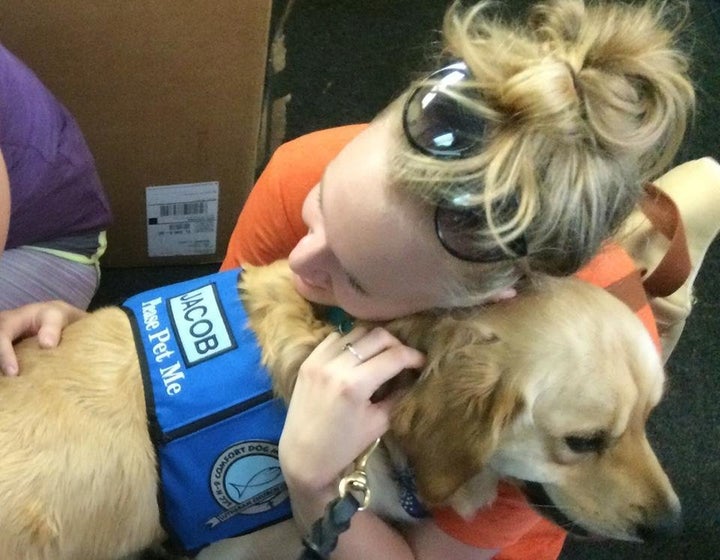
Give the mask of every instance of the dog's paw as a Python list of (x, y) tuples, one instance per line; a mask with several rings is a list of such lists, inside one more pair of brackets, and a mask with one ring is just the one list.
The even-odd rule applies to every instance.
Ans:
[(469, 520), (475, 515), (477, 511), (493, 502), (497, 496), (497, 489), (500, 478), (491, 468), (487, 468), (464, 484), (451, 496), (448, 504), (463, 518)]

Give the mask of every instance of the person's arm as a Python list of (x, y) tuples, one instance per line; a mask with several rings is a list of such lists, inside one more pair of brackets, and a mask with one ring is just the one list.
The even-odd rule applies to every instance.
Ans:
[(425, 520), (418, 524), (411, 525), (406, 533), (406, 537), (411, 547), (416, 553), (416, 558), (432, 560), (490, 560), (498, 554), (499, 549), (484, 549), (473, 547), (453, 538), (445, 532), (431, 520)]
[[(473, 547), (454, 539), (442, 530), (430, 519), (412, 525), (403, 533), (397, 530), (370, 511), (366, 510), (353, 515), (350, 528), (339, 537), (337, 547), (332, 555), (332, 560), (356, 559), (399, 560), (446, 560), (450, 557), (454, 560), (491, 560), (499, 551)], [(295, 522), (298, 522), (298, 494), (291, 489)], [(304, 523), (298, 526), (303, 533), (308, 533)], [(327, 498), (328, 502), (337, 496), (329, 492)], [(322, 499), (315, 507), (324, 507)], [(337, 492), (336, 484), (333, 492)]]
[(0, 150), (0, 257), (4, 250), (7, 238), (9, 227), (11, 208), (11, 200), (9, 179), (6, 164), (2, 153)]
[[(30, 304), (14, 309), (0, 311), (0, 373), (12, 376), (17, 375), (19, 371), (17, 359), (13, 347), (14, 342), (25, 337), (37, 335), (40, 346), (46, 348), (57, 346), (59, 342), (64, 327), (85, 315), (84, 311), (61, 301), (49, 301)], [(4, 249), (9, 228), (11, 206), (9, 178), (5, 161), (2, 152), (0, 152), (0, 258)]]
[[(383, 329), (376, 329), (368, 333), (357, 329), (343, 338), (335, 332), (321, 343), (300, 368), (279, 447), (281, 467), (289, 489), (295, 522), (304, 535), (316, 520), (323, 516), (326, 505), (337, 496), (338, 482), (343, 472), (365, 448), (388, 429), (393, 398), (371, 403), (371, 397), (382, 384), (403, 370), (421, 368), (424, 361), (423, 354), (404, 345)], [(489, 560), (497, 551), (474, 548), (455, 541), (431, 522), (420, 524), (404, 535), (368, 510), (354, 514), (349, 530), (340, 535), (332, 560), (366, 558), (388, 560), (446, 560), (450, 550), (456, 560)], [(362, 359), (344, 349), (349, 340)]]

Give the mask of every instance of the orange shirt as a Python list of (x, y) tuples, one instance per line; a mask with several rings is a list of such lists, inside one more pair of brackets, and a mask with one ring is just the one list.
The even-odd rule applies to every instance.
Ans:
[(255, 265), (269, 264), (277, 260), (287, 258), (290, 252), (308, 230), (301, 218), (302, 205), (308, 193), (320, 180), (327, 165), (348, 142), (368, 125), (351, 125), (312, 133), (281, 145), (273, 155), (247, 199), (231, 236), (225, 258), (221, 266), (221, 270), (237, 267), (245, 263)]
[[(320, 180), (327, 165), (343, 147), (368, 125), (351, 125), (312, 133), (282, 145), (274, 154), (251, 192), (235, 226), (221, 270), (237, 267), (245, 263), (257, 265), (267, 264), (287, 256), (307, 230), (301, 218), (302, 205), (308, 193)], [(502, 483), (498, 491), (498, 498), (488, 507), (478, 512), (473, 520), (466, 521), (448, 507), (433, 511), (433, 519), (443, 531), (468, 545), (486, 549), (500, 549), (496, 560), (554, 560), (558, 558), (566, 535), (565, 531), (539, 515), (529, 505), (521, 492), (510, 484)], [(659, 345), (655, 323), (631, 259), (619, 246), (610, 245), (578, 274), (580, 278), (615, 292), (636, 311)]]

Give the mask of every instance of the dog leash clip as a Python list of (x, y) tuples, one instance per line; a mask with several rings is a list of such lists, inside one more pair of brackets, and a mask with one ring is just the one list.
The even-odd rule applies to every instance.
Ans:
[(362, 511), (369, 506), (371, 494), (367, 477), (367, 464), (370, 456), (377, 447), (380, 441), (379, 438), (367, 448), (363, 452), (354, 462), (353, 471), (341, 479), (339, 486), (339, 494), (342, 499), (350, 492), (359, 504), (358, 511)]
[[(351, 518), (357, 511), (361, 511), (369, 505), (370, 499), (370, 491), (368, 485), (366, 469), (369, 457), (378, 445), (380, 440), (378, 439), (355, 460), (352, 472), (341, 480), (339, 490), (340, 495), (328, 504), (322, 517), (313, 523), (308, 533), (302, 540), (304, 548), (298, 560), (329, 560), (332, 552), (336, 547), (339, 535), (349, 528)], [(355, 497), (360, 496), (361, 500)]]

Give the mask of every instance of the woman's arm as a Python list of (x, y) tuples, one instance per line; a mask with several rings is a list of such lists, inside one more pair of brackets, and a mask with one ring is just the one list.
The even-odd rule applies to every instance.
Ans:
[[(393, 398), (373, 403), (370, 398), (381, 385), (405, 369), (418, 369), (424, 364), (424, 355), (404, 345), (384, 329), (376, 329), (369, 332), (356, 328), (343, 338), (337, 333), (330, 334), (313, 352), (300, 369), (289, 407), (287, 419), (280, 442), (280, 461), (290, 494), (295, 521), (301, 533), (306, 534), (313, 523), (323, 516), (326, 505), (337, 496), (339, 480), (346, 469), (363, 450), (388, 429)], [(431, 522), (422, 523), (404, 535), (368, 510), (353, 515), (350, 529), (341, 535), (332, 558), (338, 560), (363, 558), (389, 560), (408, 560), (417, 558), (427, 560), (446, 560), (449, 556), (458, 560), (488, 560), (497, 552), (469, 547), (452, 539)], [(356, 353), (348, 352), (345, 347), (349, 341)]]
[[(491, 560), (499, 550), (480, 549), (465, 544), (453, 538), (441, 530), (431, 519), (412, 525), (404, 532), (398, 531), (368, 510), (356, 513), (352, 518), (350, 529), (339, 536), (338, 545), (332, 556), (333, 560), (353, 559), (406, 560)], [(318, 500), (314, 507), (324, 509), (324, 504), (337, 497), (337, 485), (324, 499), (317, 496), (304, 498), (300, 496), (296, 489), (290, 488), (293, 506), (294, 520), (304, 535), (315, 519), (300, 521), (298, 517), (304, 514), (299, 509), (308, 506), (307, 498), (310, 502)], [(316, 510), (312, 513), (319, 518), (322, 514)]]
[(453, 538), (442, 530), (431, 520), (427, 520), (411, 526), (406, 533), (407, 540), (416, 554), (415, 558), (426, 560), (491, 560), (500, 550), (481, 549), (463, 543)]

